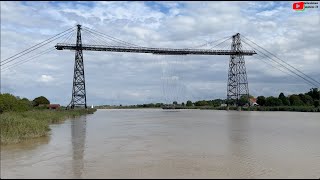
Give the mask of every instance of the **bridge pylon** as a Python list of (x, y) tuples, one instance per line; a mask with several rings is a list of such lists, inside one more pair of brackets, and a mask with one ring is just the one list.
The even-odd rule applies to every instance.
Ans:
[(242, 47), (240, 35), (238, 32), (236, 35), (232, 36), (232, 39), (231, 50), (238, 52), (240, 52), (234, 55), (230, 55), (229, 68), (228, 75), (227, 96), (227, 102), (228, 106), (230, 105), (234, 105), (238, 106), (241, 105), (239, 101), (242, 96), (247, 97), (247, 103), (249, 103), (249, 91), (247, 77), (245, 64), (244, 55), (240, 53), (242, 51)]
[(75, 54), (74, 74), (73, 82), (72, 97), (71, 101), (67, 108), (69, 108), (73, 109), (78, 107), (83, 108), (87, 108), (86, 99), (85, 79), (84, 67), (83, 58), (82, 48), (81, 29), (81, 25), (77, 25), (77, 36)]

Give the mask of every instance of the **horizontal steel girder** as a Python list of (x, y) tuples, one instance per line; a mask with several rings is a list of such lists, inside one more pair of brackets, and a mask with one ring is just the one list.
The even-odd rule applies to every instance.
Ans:
[(124, 52), (143, 53), (149, 53), (163, 55), (236, 55), (251, 56), (258, 53), (252, 50), (243, 50), (239, 51), (229, 50), (220, 50), (198, 49), (181, 49), (159, 48), (137, 47), (130, 47), (114, 46), (92, 45), (88, 45), (82, 44), (81, 48), (75, 45), (77, 44), (69, 44), (59, 43), (54, 47), (58, 50), (76, 50), (99, 51)]

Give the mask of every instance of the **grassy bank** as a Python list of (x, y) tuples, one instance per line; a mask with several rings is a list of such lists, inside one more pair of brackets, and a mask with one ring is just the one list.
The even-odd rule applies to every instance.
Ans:
[(80, 109), (78, 110), (36, 110), (21, 112), (6, 112), (0, 115), (0, 124), (1, 140), (1, 144), (6, 144), (17, 143), (23, 141), (23, 140), (37, 137), (46, 136), (50, 130), (49, 125), (53, 123), (57, 123), (69, 118), (73, 118), (79, 116), (87, 114), (92, 114), (97, 110), (93, 109)]

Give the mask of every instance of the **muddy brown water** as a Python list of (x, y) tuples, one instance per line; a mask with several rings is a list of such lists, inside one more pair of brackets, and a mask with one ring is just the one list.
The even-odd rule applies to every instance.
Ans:
[(68, 120), (61, 124), (51, 125), (51, 136), (44, 138), (38, 138), (14, 145), (1, 146), (1, 178), (315, 178), (320, 179), (320, 113), (284, 112), (252, 112), (197, 110), (181, 110), (177, 111), (157, 109), (128, 109), (126, 110), (99, 110), (94, 114)]

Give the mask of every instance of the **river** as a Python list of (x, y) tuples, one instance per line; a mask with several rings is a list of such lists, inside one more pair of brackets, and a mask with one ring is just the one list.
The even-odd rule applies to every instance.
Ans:
[(320, 178), (320, 113), (286, 112), (260, 112), (197, 110), (182, 110), (174, 111), (158, 109), (116, 109), (112, 110), (99, 110), (94, 114), (68, 120), (63, 123), (51, 125), (50, 137), (32, 139), (20, 144), (1, 146), (1, 178), (316, 178)]

